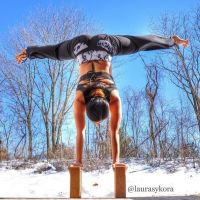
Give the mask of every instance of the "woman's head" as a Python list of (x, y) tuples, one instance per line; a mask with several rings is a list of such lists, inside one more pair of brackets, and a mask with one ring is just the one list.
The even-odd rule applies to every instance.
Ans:
[(103, 120), (108, 117), (109, 113), (109, 104), (105, 94), (103, 90), (98, 88), (99, 89), (93, 89), (89, 94), (88, 101), (87, 99), (86, 106), (86, 111), (87, 115), (90, 120), (95, 122), (99, 122)]

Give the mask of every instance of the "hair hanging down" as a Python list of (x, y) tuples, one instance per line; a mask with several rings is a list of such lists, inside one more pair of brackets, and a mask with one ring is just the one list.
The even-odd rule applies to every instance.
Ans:
[(90, 98), (88, 100), (86, 104), (86, 112), (88, 117), (91, 121), (98, 122), (103, 120), (107, 118), (109, 114), (109, 104), (105, 97), (105, 95), (102, 89), (95, 89), (90, 92)]
[(88, 118), (92, 121), (97, 122), (101, 121), (107, 118), (109, 114), (109, 105), (107, 101), (108, 100), (106, 100), (101, 97), (93, 97), (87, 102), (86, 106), (86, 110)]

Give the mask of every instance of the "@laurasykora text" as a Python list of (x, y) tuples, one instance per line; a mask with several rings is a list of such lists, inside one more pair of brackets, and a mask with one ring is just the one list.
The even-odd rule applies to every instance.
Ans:
[(170, 193), (174, 192), (174, 188), (172, 187), (168, 187), (160, 186), (160, 185), (155, 187), (141, 186), (143, 187), (134, 185), (133, 186), (129, 186), (128, 188), (128, 192), (131, 193), (144, 192), (157, 193), (166, 192)]

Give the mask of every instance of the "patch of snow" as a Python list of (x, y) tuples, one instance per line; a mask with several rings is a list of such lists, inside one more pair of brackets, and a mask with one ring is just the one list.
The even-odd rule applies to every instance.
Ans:
[[(138, 161), (134, 160), (128, 163), (127, 178), (127, 182), (126, 186), (127, 190), (127, 197), (154, 196), (174, 196), (195, 195), (200, 194), (200, 190), (199, 186), (200, 180), (200, 170), (192, 168), (184, 167), (180, 164), (172, 174), (167, 168), (172, 166), (172, 163), (167, 162), (159, 167), (153, 167), (144, 163), (143, 161)], [(1, 165), (0, 172), (0, 196), (5, 198), (20, 197), (34, 198), (39, 197), (47, 198), (54, 197), (69, 197), (69, 183), (70, 179), (68, 170), (61, 172), (56, 172), (54, 166), (46, 162), (42, 162), (32, 166), (32, 168), (16, 170), (8, 168), (8, 165)], [(82, 178), (82, 197), (85, 198), (104, 197), (110, 198), (114, 197), (114, 174), (111, 168), (108, 170), (86, 172), (83, 171)], [(33, 173), (42, 168), (50, 169), (39, 173)]]

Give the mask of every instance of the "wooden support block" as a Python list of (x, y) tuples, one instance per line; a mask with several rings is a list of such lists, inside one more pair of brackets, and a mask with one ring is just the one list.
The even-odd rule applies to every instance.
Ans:
[(69, 167), (70, 177), (70, 198), (81, 198), (81, 194), (82, 180), (81, 174), (82, 172), (81, 167), (77, 166), (71, 166)]
[(115, 198), (125, 198), (126, 196), (126, 170), (127, 168), (125, 164), (115, 164), (114, 167), (114, 180)]

